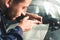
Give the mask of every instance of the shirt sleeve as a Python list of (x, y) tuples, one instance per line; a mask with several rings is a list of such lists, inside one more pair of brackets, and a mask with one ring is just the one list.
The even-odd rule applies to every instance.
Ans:
[(15, 29), (11, 29), (4, 35), (3, 36), (0, 30), (0, 40), (23, 40), (22, 36), (23, 32), (21, 28), (17, 26), (18, 27), (13, 28)]

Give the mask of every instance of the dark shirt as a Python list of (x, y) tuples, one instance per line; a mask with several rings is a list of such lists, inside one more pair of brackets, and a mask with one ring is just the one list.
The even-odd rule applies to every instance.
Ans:
[[(7, 30), (9, 31), (4, 34), (2, 32), (3, 29), (0, 28), (0, 40), (23, 40), (22, 35), (23, 33), (21, 28), (17, 26), (15, 28)], [(1, 10), (0, 12), (0, 21), (1, 21)], [(1, 26), (1, 25), (0, 24), (0, 26)], [(1, 22), (0, 22), (0, 23), (1, 23)]]

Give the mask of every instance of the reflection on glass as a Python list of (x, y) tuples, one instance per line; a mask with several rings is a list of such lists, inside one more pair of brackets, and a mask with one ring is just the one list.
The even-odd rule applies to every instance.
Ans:
[(39, 6), (35, 6), (33, 5), (28, 7), (28, 12), (38, 14), (39, 12)]

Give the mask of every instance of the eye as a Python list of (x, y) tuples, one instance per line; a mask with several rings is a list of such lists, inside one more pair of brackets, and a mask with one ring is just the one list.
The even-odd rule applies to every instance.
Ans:
[(24, 7), (21, 9), (26, 9), (28, 7)]
[(25, 9), (25, 7), (21, 8), (24, 9)]

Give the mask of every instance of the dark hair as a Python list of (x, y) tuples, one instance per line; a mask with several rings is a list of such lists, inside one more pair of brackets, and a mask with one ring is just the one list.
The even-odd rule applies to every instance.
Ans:
[(13, 3), (17, 4), (18, 3), (26, 1), (24, 0), (13, 0)]

